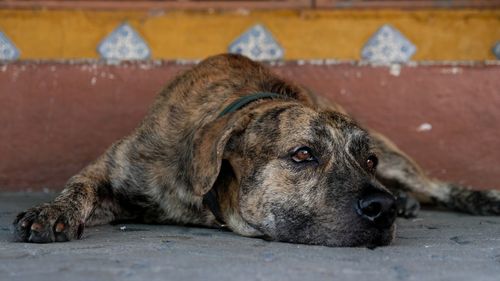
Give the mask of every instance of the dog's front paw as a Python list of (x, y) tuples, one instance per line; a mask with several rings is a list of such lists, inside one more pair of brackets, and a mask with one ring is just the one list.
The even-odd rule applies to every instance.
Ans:
[(84, 224), (78, 217), (75, 211), (66, 206), (55, 204), (45, 204), (32, 208), (17, 215), (17, 216), (13, 223), (14, 233), (14, 240), (21, 242), (47, 243), (54, 242), (61, 242), (68, 241), (74, 238), (79, 239), (83, 233)]
[(413, 197), (407, 193), (405, 192), (401, 192), (397, 194), (396, 199), (397, 213), (399, 217), (409, 218), (416, 217), (420, 209), (420, 203)]

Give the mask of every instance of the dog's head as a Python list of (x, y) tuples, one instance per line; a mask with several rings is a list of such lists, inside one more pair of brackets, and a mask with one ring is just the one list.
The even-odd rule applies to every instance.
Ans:
[(291, 101), (265, 101), (261, 105), (243, 109), (233, 114), (219, 118), (200, 129), (195, 140), (193, 174), (193, 189), (199, 195), (203, 195), (213, 188), (217, 189), (219, 200), (224, 218), (229, 228), (238, 233), (249, 236), (264, 236), (272, 240), (333, 246), (374, 246), (390, 244), (394, 234), (395, 205), (393, 196), (374, 178), (378, 160), (369, 135), (348, 117), (336, 112), (319, 110)]

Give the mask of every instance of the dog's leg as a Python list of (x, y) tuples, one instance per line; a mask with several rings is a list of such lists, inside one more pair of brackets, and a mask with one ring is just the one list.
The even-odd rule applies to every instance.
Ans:
[(110, 194), (103, 194), (107, 180), (106, 171), (106, 162), (103, 157), (84, 169), (81, 173), (73, 177), (69, 180), (61, 194), (55, 198), (53, 202), (40, 205), (29, 209), (19, 214), (13, 223), (15, 240), (19, 241), (43, 243), (67, 241), (76, 238), (80, 238), (85, 224), (97, 224), (110, 222), (114, 217), (116, 207), (112, 200), (108, 200), (104, 198)]
[(412, 195), (419, 199), (421, 202), (441, 205), (454, 210), (466, 212), (479, 215), (500, 215), (500, 191), (495, 190), (479, 191), (471, 190), (466, 187), (451, 183), (444, 182), (427, 177), (417, 164), (401, 151), (391, 142), (383, 136), (375, 132), (371, 132), (375, 142), (375, 147), (379, 152), (379, 165), (377, 169), (377, 178), (398, 196), (399, 206), (401, 207), (400, 212), (403, 216), (410, 216), (415, 215), (418, 203), (410, 196)]

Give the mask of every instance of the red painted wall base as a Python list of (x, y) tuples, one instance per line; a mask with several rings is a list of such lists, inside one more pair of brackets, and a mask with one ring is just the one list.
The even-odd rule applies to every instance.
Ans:
[[(404, 66), (399, 70), (386, 67), (358, 66), (350, 64), (317, 65), (290, 63), (273, 67), (276, 72), (340, 103), (362, 123), (387, 135), (427, 170), (432, 176), (480, 188), (500, 188), (500, 65), (446, 65)], [(54, 62), (34, 63), (19, 62), (0, 66), (0, 190), (61, 189), (66, 180), (103, 152), (112, 143), (132, 130), (145, 114), (155, 95), (175, 74), (190, 66), (172, 63), (131, 63), (114, 66), (91, 63), (58, 63)]]

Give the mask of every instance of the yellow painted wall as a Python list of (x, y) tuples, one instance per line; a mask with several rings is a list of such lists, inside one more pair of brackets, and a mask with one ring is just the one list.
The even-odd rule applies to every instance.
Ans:
[(16, 45), (21, 52), (21, 59), (97, 58), (97, 44), (120, 23), (127, 20), (148, 43), (155, 59), (200, 59), (212, 54), (224, 52), (232, 41), (253, 24), (260, 23), (265, 25), (284, 48), (286, 59), (312, 59), (316, 58), (359, 59), (362, 46), (373, 33), (382, 25), (388, 23), (396, 27), (418, 47), (413, 60), (479, 60), (494, 59), (491, 49), (494, 43), (500, 40), (500, 10), (436, 10), (414, 11), (370, 10), (342, 11), (265, 11), (237, 12), (168, 11), (160, 13), (118, 11), (4, 10), (0, 10), (0, 31), (4, 32)]

